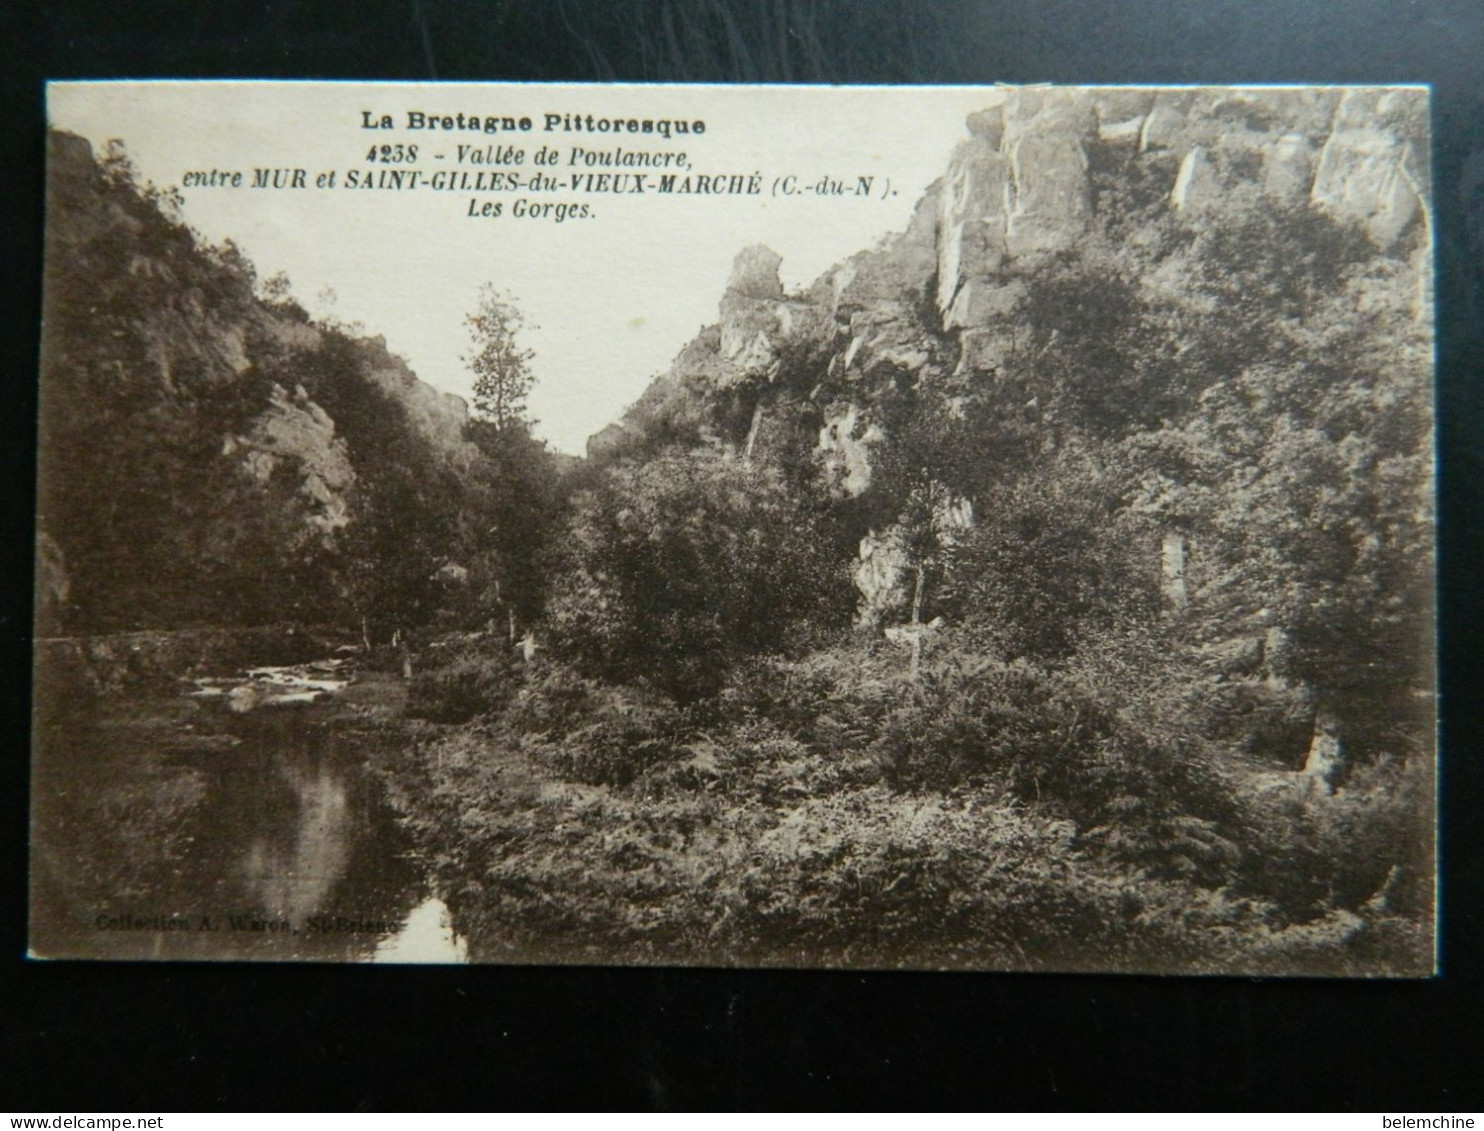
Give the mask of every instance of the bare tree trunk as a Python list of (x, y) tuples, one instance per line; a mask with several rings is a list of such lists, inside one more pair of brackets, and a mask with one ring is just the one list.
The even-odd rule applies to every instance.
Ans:
[(754, 409), (748, 435), (746, 440), (744, 456), (744, 464), (751, 465), (756, 440), (759, 433), (764, 413), (764, 407), (761, 398)]
[(1320, 706), (1316, 712), (1311, 742), (1302, 773), (1312, 778), (1321, 785), (1326, 793), (1333, 793), (1332, 775), (1339, 768), (1343, 755), (1340, 733), (1340, 720), (1331, 708)]
[(1162, 547), (1162, 569), (1164, 596), (1176, 610), (1184, 609), (1188, 603), (1188, 595), (1186, 583), (1186, 541), (1184, 535), (1168, 531), (1164, 536)]
[(912, 607), (912, 620), (910, 680), (914, 685), (918, 682), (920, 667), (922, 644), (921, 610), (924, 586), (924, 568), (920, 563), (916, 568), (916, 577)]

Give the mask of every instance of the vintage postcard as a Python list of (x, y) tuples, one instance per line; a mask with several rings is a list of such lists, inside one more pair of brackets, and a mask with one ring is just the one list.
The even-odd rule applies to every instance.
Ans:
[(1427, 88), (862, 88), (235, 82), (70, 82), (50, 85), (39, 469), (30, 933), (35, 958), (708, 965), (1420, 977), (1436, 968), (1432, 235)]

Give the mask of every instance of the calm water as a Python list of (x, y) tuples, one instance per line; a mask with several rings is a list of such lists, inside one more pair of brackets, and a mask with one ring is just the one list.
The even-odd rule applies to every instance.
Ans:
[(366, 768), (366, 737), (337, 730), (326, 706), (269, 706), (237, 715), (217, 705), (171, 703), (161, 711), (40, 729), (34, 811), (33, 949), (42, 956), (189, 959), (222, 958), (398, 962), (464, 962), (464, 944), (450, 929), (447, 910), (428, 885), (426, 870), (386, 802), (377, 777)]

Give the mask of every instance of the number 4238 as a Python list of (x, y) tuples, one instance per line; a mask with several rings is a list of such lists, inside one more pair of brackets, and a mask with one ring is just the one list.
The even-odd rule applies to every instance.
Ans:
[(391, 144), (372, 145), (369, 149), (365, 159), (368, 163), (403, 164), (416, 162), (418, 154), (418, 146), (414, 144), (408, 145), (397, 143)]

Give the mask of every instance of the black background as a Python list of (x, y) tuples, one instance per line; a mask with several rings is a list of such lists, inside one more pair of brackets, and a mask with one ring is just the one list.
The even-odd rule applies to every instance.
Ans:
[[(886, 0), (668, 0), (350, 3), (326, 0), (1, 2), (0, 269), (3, 273), (4, 507), (0, 512), (0, 706), (6, 743), (0, 806), (0, 1110), (387, 1109), (572, 1107), (719, 1108), (912, 1106), (1011, 1109), (1145, 1108), (1454, 1111), (1484, 1107), (1480, 974), (1481, 876), (1477, 628), (1484, 303), (1484, 197), (1476, 197), (1471, 228), (1462, 177), (1469, 155), (1484, 155), (1484, 6), (1476, 0), (976, 0), (960, 3)], [(1344, 983), (1090, 977), (501, 968), (411, 970), (310, 967), (37, 964), (24, 961), (25, 805), (44, 78), (197, 77), (949, 83), (1034, 82), (1433, 82), (1439, 275), (1444, 834), (1443, 977), (1427, 983)]]

